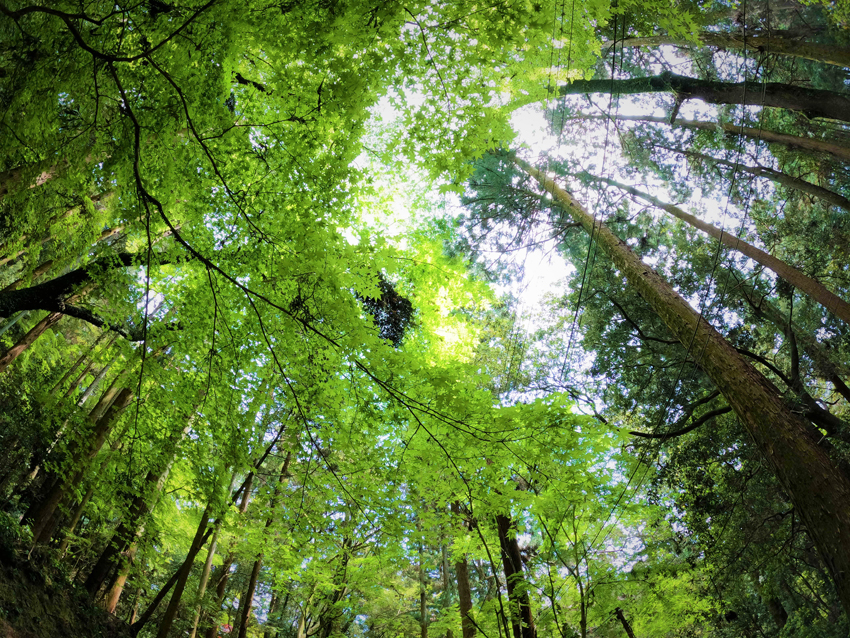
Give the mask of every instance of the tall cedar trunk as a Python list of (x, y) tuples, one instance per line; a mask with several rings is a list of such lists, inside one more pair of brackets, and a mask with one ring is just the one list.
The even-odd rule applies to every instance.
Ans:
[(716, 131), (721, 130), (732, 135), (741, 135), (756, 140), (783, 145), (790, 148), (796, 148), (812, 152), (829, 154), (846, 162), (850, 162), (850, 147), (838, 143), (815, 138), (803, 137), (763, 129), (735, 125), (728, 123), (676, 119), (672, 124), (668, 118), (653, 116), (644, 116), (618, 115), (614, 116), (580, 115), (567, 119), (586, 120), (608, 119), (612, 117), (618, 121), (651, 122), (698, 130)]
[(514, 638), (536, 638), (536, 632), (531, 613), (531, 609), (527, 586), (523, 573), (521, 556), (515, 532), (515, 527), (509, 517), (499, 514), (496, 518), (497, 528), (511, 614), (511, 621)]
[(22, 524), (30, 525), (33, 535), (33, 544), (48, 541), (54, 528), (50, 524), (58, 506), (69, 488), (79, 482), (90, 462), (99, 451), (116, 421), (133, 400), (134, 395), (132, 390), (124, 388), (111, 407), (95, 422), (86, 447), (78, 444), (70, 450), (72, 475), (64, 478), (61, 476), (57, 477), (52, 486), (40, 501), (31, 505), (22, 519)]
[(1, 172), (0, 173), (0, 199), (9, 193), (23, 187), (33, 188), (46, 182), (56, 175), (60, 166), (52, 163), (52, 157), (38, 162), (20, 166)]
[(199, 602), (195, 614), (192, 627), (189, 638), (195, 638), (196, 636), (201, 616), (202, 602), (205, 595), (217, 546), (217, 542), (222, 520), (220, 517), (215, 523), (213, 535), (199, 583), (197, 598)]
[(784, 402), (778, 390), (746, 360), (650, 267), (642, 263), (626, 244), (615, 236), (604, 224), (598, 223), (554, 181), (524, 161), (516, 158), (515, 163), (530, 175), (557, 200), (567, 213), (590, 233), (633, 287), (650, 305), (673, 333), (691, 353), (701, 353), (699, 364), (736, 413), (778, 478), (805, 524), (834, 583), (845, 610), (850, 612), (850, 480), (818, 444), (820, 436), (811, 424), (792, 412)]
[[(472, 606), (472, 596), (469, 575), (469, 569), (465, 554), (454, 564), (457, 580), (457, 584), (462, 630), (462, 638), (474, 638), (476, 634), (476, 627), (474, 622), (471, 617)], [(452, 502), (451, 507), (451, 511), (455, 514), (459, 514), (460, 510), (458, 502)]]
[(621, 608), (617, 607), (615, 610), (616, 615), (628, 637), (629, 638), (636, 638), (633, 630), (630, 624), (626, 618)]
[[(219, 610), (224, 600), (231, 571), (235, 556), (231, 550), (227, 555), (221, 566), (215, 573), (216, 577), (215, 607)], [(205, 631), (204, 638), (217, 638), (218, 634), (218, 621), (215, 619), (209, 619), (210, 621)]]
[(747, 166), (699, 153), (660, 145), (655, 146), (661, 148), (703, 161), (707, 161), (755, 176), (764, 178), (783, 185), (789, 188), (803, 192), (818, 198), (830, 204), (844, 209), (850, 212), (850, 199), (830, 190), (807, 181), (776, 170), (760, 166)]
[(0, 328), (0, 336), (1, 336), (15, 325), (22, 319), (28, 315), (28, 312), (24, 311), (16, 314), (3, 324)]
[(238, 638), (246, 638), (248, 625), (250, 617), (250, 613), (253, 607), (253, 599), (257, 584), (262, 563), (262, 553), (254, 562), (246, 591), (242, 600), (240, 600), (239, 613), (239, 627)]
[(126, 514), (93, 567), (84, 585), (86, 589), (92, 596), (96, 596), (112, 570), (119, 556), (128, 549), (147, 515), (151, 510), (166, 481), (177, 453), (177, 444), (187, 431), (189, 426), (185, 426), (178, 434), (172, 436), (165, 447), (171, 456), (162, 468), (148, 470), (139, 494), (134, 497)]
[(850, 325), (850, 305), (816, 281), (779, 259), (733, 235), (703, 221), (679, 208), (629, 186), (615, 181), (609, 178), (590, 176), (593, 180), (609, 184), (648, 202), (712, 237), (728, 247), (739, 252), (772, 271), (781, 278), (810, 297), (834, 315)]
[(89, 398), (96, 392), (116, 361), (121, 356), (121, 352), (119, 350), (113, 357), (98, 373), (86, 389), (78, 401), (78, 406), (83, 407)]
[(48, 329), (55, 325), (59, 321), (63, 315), (59, 312), (50, 312), (31, 329), (16, 343), (5, 353), (0, 358), (0, 373), (3, 373), (14, 360), (27, 349)]
[[(121, 596), (128, 577), (133, 565), (138, 548), (138, 544), (135, 540), (122, 557), (118, 569), (117, 575), (108, 591), (104, 597), (104, 607), (108, 613), (114, 613)], [(142, 527), (137, 534), (137, 537), (142, 536), (144, 528)]]
[(800, 112), (809, 117), (821, 117), (850, 122), (850, 97), (834, 91), (807, 88), (791, 84), (750, 82), (731, 83), (698, 79), (665, 72), (656, 76), (622, 79), (575, 80), (559, 89), (560, 95), (599, 93), (631, 94), (669, 92), (675, 95), (677, 101), (699, 99), (711, 104), (733, 104), (774, 107)]
[(104, 330), (92, 343), (89, 347), (66, 372), (60, 380), (53, 387), (50, 392), (55, 395), (70, 378), (72, 374), (76, 371), (91, 354), (108, 333)]
[(99, 478), (103, 473), (115, 452), (118, 450), (121, 444), (121, 439), (126, 429), (125, 427), (118, 435), (108, 451), (103, 457), (96, 469), (89, 479), (89, 486), (83, 498), (80, 502), (74, 509), (70, 519), (65, 528), (54, 534), (53, 538), (54, 542), (59, 542), (59, 555), (63, 557), (70, 542), (70, 536), (74, 533), (79, 522), (89, 502), (95, 493), (98, 483)]
[[(776, 54), (816, 61), (841, 67), (850, 67), (850, 48), (841, 46), (812, 43), (798, 38), (780, 36), (773, 31), (768, 35), (750, 35), (742, 33), (701, 33), (696, 36), (702, 45), (737, 50), (747, 50), (753, 53)], [(637, 47), (655, 47), (663, 45), (692, 46), (693, 42), (667, 35), (638, 38), (629, 38), (616, 42), (616, 46)], [(613, 43), (603, 43), (603, 47), (613, 45)]]
[(317, 638), (330, 638), (339, 619), (337, 604), (347, 594), (347, 569), (350, 559), (351, 538), (343, 537), (341, 560), (333, 579), (334, 590), (330, 597), (326, 597), (323, 608), (316, 621), (318, 625)]
[(168, 606), (164, 614), (157, 633), (157, 638), (166, 638), (169, 632), (177, 613), (182, 595), (196, 556), (200, 551), (207, 537), (205, 533), (210, 520), (210, 509), (209, 504), (201, 516), (201, 520), (189, 550), (187, 557), (184, 561), (178, 573), (178, 577)]
[[(247, 628), (251, 610), (253, 606), (253, 600), (263, 559), (263, 553), (259, 553), (254, 563), (245, 594), (243, 599), (240, 603), (239, 612), (239, 627), (238, 638), (246, 638), (247, 632)], [(269, 508), (272, 513), (267, 519), (265, 526), (266, 534), (274, 521), (273, 514), (277, 499), (279, 498), (281, 489), (287, 481), (292, 453), (288, 452), (281, 469), (278, 482), (274, 491)]]
[[(139, 633), (149, 621), (162, 601), (176, 584), (180, 574), (180, 567), (163, 586), (138, 620), (132, 624), (131, 629), (134, 635)], [(223, 600), (234, 556), (232, 548), (221, 567), (216, 573), (218, 599), (217, 606), (220, 607)], [(234, 504), (241, 499), (239, 513), (244, 514), (247, 508), (254, 474), (253, 469), (246, 477), (242, 484), (232, 495), (231, 499)], [(262, 465), (277, 443), (285, 428), (284, 422), (275, 437), (266, 448), (264, 452), (254, 464), (254, 470), (258, 470)], [(202, 547), (211, 534), (220, 527), (223, 519), (218, 517), (212, 527), (207, 529), (201, 541)], [(213, 625), (205, 629), (205, 635), (217, 636), (217, 626)], [(194, 554), (186, 557), (185, 563), (194, 561)], [(202, 621), (202, 625), (208, 624)]]
[[(216, 572), (217, 578), (215, 604), (215, 609), (220, 609), (224, 599), (232, 565), (235, 557), (232, 545), (222, 565)], [(254, 475), (253, 471), (248, 474), (243, 485), (244, 490), (242, 496), (239, 508), (239, 514), (242, 515), (247, 511)], [(216, 638), (218, 634), (218, 627), (217, 622), (212, 622), (207, 627), (205, 631), (205, 638)], [(267, 449), (270, 451), (272, 446)]]
[[(419, 593), (420, 629), (420, 638), (428, 638), (428, 620), (427, 597), (427, 583), (423, 561), (423, 548), (420, 542), (418, 550), (418, 556), (419, 560), (418, 569)], [(417, 528), (421, 527), (417, 519)]]
[(43, 274), (51, 269), (54, 263), (54, 260), (47, 260), (34, 269), (30, 276), (23, 276), (17, 279), (1, 290), (5, 292), (17, 289), (27, 278), (31, 282), (33, 282)]

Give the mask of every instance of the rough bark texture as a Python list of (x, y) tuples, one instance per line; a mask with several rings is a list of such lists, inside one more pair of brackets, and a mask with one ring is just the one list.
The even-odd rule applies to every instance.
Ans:
[(48, 329), (57, 323), (62, 316), (61, 312), (50, 312), (47, 316), (40, 321), (4, 354), (0, 358), (0, 373), (4, 372), (13, 361), (22, 353), (27, 349)]
[(730, 83), (697, 79), (666, 72), (656, 76), (622, 79), (577, 80), (560, 88), (560, 95), (598, 93), (633, 94), (659, 92), (672, 92), (678, 100), (699, 99), (712, 104), (735, 104), (774, 107), (800, 112), (809, 118), (820, 117), (850, 122), (850, 98), (841, 93), (786, 84), (750, 82)]
[(794, 414), (784, 402), (778, 390), (746, 360), (650, 267), (640, 261), (627, 245), (591, 216), (550, 178), (522, 160), (515, 159), (516, 164), (537, 180), (544, 189), (553, 195), (567, 213), (590, 233), (633, 287), (650, 305), (673, 333), (691, 353), (701, 353), (699, 364), (736, 413), (789, 496), (805, 525), (836, 587), (845, 610), (850, 612), (850, 481), (819, 445), (811, 424)]
[(779, 259), (735, 236), (707, 223), (675, 206), (664, 202), (635, 188), (615, 181), (609, 178), (590, 177), (594, 180), (609, 184), (644, 200), (665, 211), (716, 239), (726, 246), (747, 256), (767, 268), (821, 305), (834, 315), (850, 325), (850, 305), (818, 282)]
[(536, 630), (533, 622), (529, 597), (522, 567), (522, 561), (519, 547), (516, 538), (514, 526), (509, 518), (501, 514), (496, 516), (497, 529), (501, 550), (501, 554), (506, 581), (507, 591), (511, 609), (511, 624), (514, 638), (536, 638)]
[(769, 168), (758, 166), (752, 167), (702, 154), (684, 150), (661, 146), (666, 149), (690, 157), (711, 162), (715, 164), (724, 166), (756, 176), (768, 179), (792, 189), (798, 190), (818, 198), (830, 204), (844, 209), (850, 212), (850, 199), (827, 189), (802, 179)]
[[(717, 131), (721, 130), (729, 134), (743, 135), (752, 139), (779, 144), (792, 148), (797, 148), (813, 152), (829, 154), (846, 162), (850, 162), (850, 147), (820, 139), (803, 137), (768, 130), (742, 126), (727, 123), (721, 124), (713, 122), (676, 119), (673, 125), (680, 127), (701, 130)], [(670, 125), (669, 119), (655, 116), (641, 116), (617, 115), (613, 118), (619, 121), (654, 122)], [(608, 119), (609, 116), (581, 115), (569, 119), (589, 120), (600, 119)]]
[(113, 426), (123, 412), (135, 397), (131, 389), (124, 389), (110, 408), (95, 422), (86, 447), (79, 445), (74, 446), (69, 450), (73, 475), (66, 478), (58, 477), (41, 500), (29, 508), (22, 519), (22, 524), (30, 525), (33, 535), (33, 544), (47, 541), (52, 534), (54, 516), (56, 509), (70, 487), (80, 481), (89, 463), (100, 450)]
[[(753, 36), (740, 33), (702, 33), (697, 36), (702, 45), (715, 46), (723, 49), (746, 50), (756, 53), (771, 53), (811, 60), (842, 67), (850, 67), (850, 48), (833, 45), (818, 44), (795, 38), (781, 36), (771, 32), (770, 36), (757, 35)], [(664, 45), (689, 46), (694, 44), (683, 39), (663, 35), (640, 38), (631, 38), (616, 42), (617, 46), (637, 47), (642, 46), (653, 47)], [(612, 43), (603, 43), (604, 46)]]
[[(470, 616), (472, 609), (472, 596), (469, 575), (469, 570), (467, 561), (465, 556), (455, 563), (455, 570), (457, 578), (457, 584), (462, 630), (462, 638), (474, 638), (476, 634), (476, 627)], [(451, 511), (458, 515), (460, 510), (458, 502), (453, 502), (451, 506)]]

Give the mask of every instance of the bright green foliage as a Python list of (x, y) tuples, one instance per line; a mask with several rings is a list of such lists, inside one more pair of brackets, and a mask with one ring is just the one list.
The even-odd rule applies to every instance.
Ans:
[[(584, 238), (560, 228), (558, 249), (578, 266), (567, 291), (548, 305), (548, 325), (529, 335), (510, 296), (498, 299), (473, 251), (480, 239), (504, 251), (566, 218), (491, 151), (512, 143), (511, 116), (521, 107), (546, 100), (565, 82), (601, 73), (599, 40), (661, 32), (688, 38), (706, 16), (704, 3), (610, 2), (365, 2), (58, 2), (29, 5), (17, 0), (0, 3), (0, 283), (27, 293), (0, 292), (3, 350), (16, 344), (50, 309), (68, 314), (29, 346), (0, 377), (0, 498), (9, 512), (23, 516), (54, 486), (82, 474), (59, 503), (54, 543), (38, 545), (32, 555), (52, 557), (65, 575), (84, 582), (121, 525), (134, 525), (107, 584), (123, 569), (129, 576), (115, 613), (137, 619), (182, 564), (200, 527), (206, 544), (193, 560), (171, 635), (188, 634), (200, 606), (199, 636), (215, 625), (236, 625), (254, 565), (260, 565), (247, 636), (385, 638), (462, 635), (456, 564), (468, 563), (475, 621), (482, 636), (503, 635), (511, 614), (495, 518), (510, 518), (523, 556), (523, 581), (539, 636), (623, 636), (615, 610), (621, 607), (638, 636), (727, 636), (761, 624), (766, 635), (777, 635), (774, 600), (789, 611), (784, 636), (806, 625), (814, 635), (839, 636), (844, 624), (828, 582), (784, 497), (727, 414), (714, 430), (659, 446), (629, 437), (703, 414), (721, 402), (692, 405), (713, 391), (698, 371), (668, 406), (687, 355), (613, 270), (592, 256), (577, 339), (589, 356), (564, 356), (588, 247)], [(846, 287), (841, 216), (800, 196), (762, 189), (746, 230), (840, 287)], [(714, 247), (687, 230), (621, 202), (610, 224), (690, 296), (702, 293)], [(673, 144), (667, 133), (637, 129), (622, 138), (637, 168), (653, 167), (662, 179), (747, 198), (743, 184), (731, 189), (702, 166), (689, 175), (646, 141)], [(728, 338), (790, 370), (794, 358), (775, 329), (758, 323), (736, 296)], [(845, 353), (845, 327), (786, 293), (779, 306), (811, 331), (821, 330)], [(87, 416), (110, 390), (131, 389), (134, 399), (88, 455), (95, 427)], [(716, 152), (723, 139), (702, 133), (679, 143), (701, 152)], [(205, 595), (198, 590), (213, 529), (219, 536)], [(811, 171), (818, 161), (775, 151), (788, 170)], [(463, 191), (467, 225), (450, 221), (452, 191)], [(4, 517), (2, 538), (29, 551), (29, 529), (12, 532)], [(157, 636), (168, 596), (139, 634)], [(410, 303), (412, 316), (397, 316), (387, 289)], [(646, 60), (629, 54), (620, 73), (641, 73)], [(404, 329), (399, 342), (381, 338), (383, 321)], [(705, 54), (710, 73), (731, 74), (726, 62)], [(777, 114), (769, 125), (790, 132), (801, 124)], [(784, 194), (796, 208), (772, 216)], [(552, 170), (577, 173), (569, 162), (551, 161)], [(823, 71), (817, 82), (840, 83), (838, 74)], [(576, 127), (574, 146), (592, 146)], [(515, 269), (493, 274), (508, 283)]]

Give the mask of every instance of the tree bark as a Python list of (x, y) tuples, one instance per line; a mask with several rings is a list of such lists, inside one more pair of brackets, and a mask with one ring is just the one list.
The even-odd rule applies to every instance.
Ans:
[(33, 545), (47, 541), (52, 534), (53, 525), (49, 523), (53, 520), (56, 509), (70, 486), (79, 482), (83, 475), (88, 464), (100, 450), (114, 424), (134, 398), (134, 391), (124, 388), (108, 411), (95, 422), (86, 449), (79, 444), (74, 446), (69, 450), (73, 475), (66, 478), (58, 477), (41, 501), (31, 506), (22, 519), (22, 524), (30, 525), (33, 535)]
[[(477, 630), (474, 622), (471, 617), (472, 607), (472, 597), (467, 559), (463, 555), (455, 564), (455, 569), (457, 581), (460, 617), (461, 615), (462, 638), (474, 638)], [(454, 514), (459, 515), (460, 511), (459, 503), (455, 501), (451, 503), (451, 510)]]
[(818, 282), (779, 259), (737, 237), (703, 221), (675, 206), (664, 202), (653, 196), (638, 190), (631, 186), (617, 182), (609, 178), (589, 176), (593, 180), (614, 186), (632, 195), (647, 201), (693, 227), (702, 231), (728, 247), (739, 252), (772, 271), (778, 276), (808, 296), (827, 310), (850, 326), (850, 305)]
[[(752, 139), (783, 145), (790, 148), (796, 148), (813, 152), (829, 154), (846, 162), (850, 162), (850, 147), (820, 139), (803, 137), (762, 129), (735, 125), (727, 123), (723, 124), (713, 122), (676, 119), (673, 125), (679, 127), (700, 130), (716, 131), (721, 130), (729, 134), (746, 136)], [(652, 122), (671, 125), (669, 118), (650, 116), (641, 116), (619, 115), (614, 116), (598, 115), (580, 115), (567, 119), (586, 120), (595, 120), (612, 118), (618, 121)]]
[(514, 638), (536, 638), (536, 630), (533, 621), (526, 581), (523, 572), (521, 555), (515, 533), (515, 526), (509, 517), (500, 514), (496, 516), (497, 529), (501, 550), (501, 554), (506, 581), (507, 591), (510, 604), (512, 631)]
[(15, 359), (26, 350), (45, 332), (59, 321), (63, 314), (59, 312), (49, 312), (47, 316), (40, 321), (22, 337), (19, 341), (0, 357), (0, 374), (2, 374)]
[(91, 354), (95, 349), (102, 339), (106, 336), (107, 332), (101, 332), (95, 340), (89, 347), (66, 372), (60, 380), (53, 387), (50, 392), (55, 395), (68, 380), (71, 376), (83, 363)]
[(576, 80), (560, 88), (560, 95), (599, 93), (633, 94), (666, 92), (673, 93), (679, 102), (689, 99), (699, 99), (711, 104), (735, 104), (781, 108), (802, 113), (809, 118), (820, 117), (850, 122), (850, 98), (841, 93), (786, 84), (750, 82), (732, 83), (704, 80), (664, 72), (655, 76), (621, 79)]
[(87, 591), (94, 597), (101, 588), (119, 556), (128, 549), (147, 515), (151, 510), (163, 487), (166, 482), (177, 453), (177, 444), (188, 430), (188, 424), (177, 434), (173, 435), (166, 445), (171, 452), (170, 459), (158, 470), (150, 469), (147, 474), (140, 492), (133, 499), (127, 513), (110, 539), (91, 571), (84, 585)]
[(215, 522), (213, 535), (210, 546), (201, 576), (198, 591), (198, 596), (199, 603), (196, 609), (191, 632), (189, 638), (195, 638), (196, 636), (201, 615), (202, 605), (212, 568), (212, 562), (216, 552), (218, 536), (219, 535), (222, 519), (219, 519)]
[(200, 551), (207, 537), (206, 533), (210, 517), (210, 509), (208, 505), (202, 515), (198, 528), (194, 537), (187, 556), (180, 569), (169, 604), (164, 614), (157, 633), (157, 638), (166, 638), (169, 632), (177, 613), (182, 595), (195, 558)]
[(711, 162), (715, 164), (724, 166), (773, 181), (789, 188), (803, 192), (818, 198), (830, 204), (844, 209), (850, 212), (850, 199), (830, 190), (807, 181), (769, 168), (759, 166), (753, 167), (732, 162), (695, 152), (663, 146), (658, 147), (690, 157)]
[(617, 607), (615, 610), (616, 615), (628, 637), (629, 638), (636, 638), (633, 630), (630, 624), (626, 618), (621, 608)]
[[(114, 613), (133, 565), (138, 548), (137, 541), (134, 541), (123, 556), (118, 568), (118, 574), (104, 598), (104, 607), (108, 613)], [(137, 534), (137, 538), (143, 534), (144, 529), (142, 526)]]
[(850, 481), (819, 444), (812, 425), (791, 411), (776, 388), (747, 361), (650, 267), (645, 264), (603, 224), (598, 222), (550, 178), (518, 157), (513, 161), (556, 199), (570, 216), (592, 234), (630, 284), (650, 305), (689, 352), (701, 353), (698, 364), (706, 373), (739, 417), (798, 511), (835, 585), (845, 611), (850, 611)]
[[(772, 32), (768, 35), (745, 35), (741, 33), (709, 33), (705, 32), (696, 36), (704, 46), (715, 46), (722, 49), (745, 50), (755, 53), (776, 54), (805, 59), (846, 68), (850, 66), (850, 48), (834, 45), (811, 43), (801, 39), (781, 36)], [(654, 47), (662, 45), (687, 46), (692, 45), (691, 41), (666, 35), (639, 38), (630, 38), (616, 42), (616, 46), (637, 47), (643, 46)], [(613, 46), (611, 42), (604, 42), (602, 47)]]

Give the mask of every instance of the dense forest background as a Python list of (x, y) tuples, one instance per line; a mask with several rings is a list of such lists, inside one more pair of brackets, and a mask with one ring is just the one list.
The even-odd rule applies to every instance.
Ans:
[[(850, 7), (844, 2), (669, 0), (410, 0), (226, 0), (50, 1), (0, 0), (0, 581), (0, 629), (10, 636), (107, 635), (302, 638), (846, 637), (850, 632), (850, 212)], [(532, 309), (520, 290), (538, 276), (519, 255), (546, 254), (564, 279)], [(72, 617), (32, 601), (63, 598)]]

